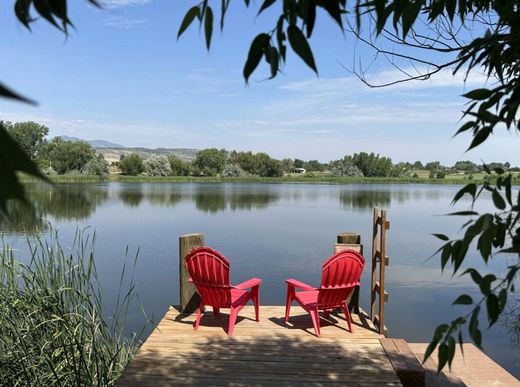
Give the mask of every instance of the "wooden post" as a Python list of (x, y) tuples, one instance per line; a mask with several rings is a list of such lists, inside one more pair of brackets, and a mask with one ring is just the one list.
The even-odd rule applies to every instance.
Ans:
[(385, 286), (385, 280), (386, 246), (386, 229), (387, 227), (386, 210), (382, 210), (380, 219), (381, 219), (380, 247), (380, 258), (379, 267), (380, 271), (379, 276), (379, 286), (380, 290), (379, 299), (379, 332), (386, 335), (385, 328), (384, 314), (385, 300), (384, 294)]
[(378, 226), (377, 222), (378, 216), (378, 208), (374, 208), (373, 213), (373, 231), (372, 246), (371, 269), (371, 293), (370, 312), (370, 316), (373, 322), (376, 314), (376, 283), (377, 279), (376, 275), (377, 261), (376, 256), (378, 249), (378, 242), (377, 238), (378, 234)]
[(199, 234), (190, 234), (179, 236), (179, 278), (180, 300), (180, 311), (184, 313), (192, 313), (199, 307), (200, 297), (196, 291), (195, 286), (188, 281), (189, 276), (187, 268), (185, 264), (185, 256), (195, 248), (204, 246), (204, 234), (197, 233)]
[[(337, 234), (337, 243), (335, 244), (334, 253), (347, 249), (351, 249), (363, 254), (363, 246), (361, 243), (361, 235), (358, 233), (344, 232)], [(360, 289), (357, 285), (348, 303), (349, 311), (358, 314), (360, 313), (359, 302), (359, 293)]]

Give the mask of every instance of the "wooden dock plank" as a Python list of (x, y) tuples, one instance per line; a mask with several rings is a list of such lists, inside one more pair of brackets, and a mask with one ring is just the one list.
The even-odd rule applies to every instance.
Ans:
[[(481, 387), (495, 386), (498, 387), (509, 387), (520, 386), (520, 382), (518, 380), (472, 344), (468, 343), (464, 345), (464, 356), (462, 356), (459, 346), (457, 346), (455, 356), (452, 364), (451, 371), (447, 368), (443, 371), (441, 375), (437, 375), (437, 352), (433, 353), (424, 365), (427, 370), (427, 375), (426, 386), (458, 386)], [(419, 359), (423, 358), (428, 343), (409, 343), (409, 346)]]
[(353, 315), (354, 333), (348, 332), (343, 315), (331, 315), (328, 319), (322, 318), (321, 338), (316, 338), (309, 316), (297, 307), (293, 308), (289, 325), (283, 321), (284, 307), (262, 306), (261, 311), (261, 321), (257, 323), (253, 318), (254, 312), (252, 307), (245, 307), (241, 312), (232, 337), (226, 335), (228, 316), (225, 312), (216, 318), (211, 311), (206, 312), (197, 332), (193, 331), (194, 315), (180, 314), (175, 308), (170, 308), (148, 339), (143, 344), (134, 359), (117, 382), (117, 386), (150, 385), (242, 385), (292, 385), (299, 384), (314, 385), (397, 386), (401, 385), (379, 340), (383, 336), (377, 333), (366, 316)]

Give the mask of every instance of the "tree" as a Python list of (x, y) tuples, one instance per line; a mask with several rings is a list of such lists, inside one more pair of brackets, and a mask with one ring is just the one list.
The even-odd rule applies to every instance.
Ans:
[(59, 137), (55, 137), (49, 142), (44, 144), (39, 155), (40, 163), (45, 166), (53, 169), (59, 174), (82, 171), (87, 164), (95, 157), (95, 151), (88, 143), (81, 141), (66, 141)]
[(266, 153), (257, 153), (255, 156), (257, 167), (255, 174), (264, 177), (275, 177), (282, 176), (283, 172), (281, 163), (279, 161), (272, 158)]
[(378, 154), (361, 152), (362, 153), (357, 153), (352, 156), (352, 163), (358, 167), (362, 171), (364, 176), (369, 177), (390, 177), (392, 170), (392, 162), (390, 158), (384, 157)]
[(303, 168), (304, 166), (304, 161), (299, 159), (295, 159), (293, 163), (293, 167), (296, 168)]
[(460, 172), (471, 173), (475, 173), (479, 172), (479, 167), (473, 162), (466, 160), (468, 161), (457, 161), (454, 165), (453, 167), (457, 172), (462, 171)]
[(219, 150), (215, 148), (210, 148), (198, 152), (195, 160), (194, 165), (203, 175), (208, 176), (215, 176), (221, 173), (224, 169), (226, 164), (227, 158), (227, 152), (223, 149)]
[(108, 164), (103, 155), (99, 154), (93, 158), (86, 164), (82, 170), (82, 172), (88, 175), (94, 175), (102, 177), (107, 176), (109, 173)]
[(119, 167), (123, 175), (127, 175), (134, 176), (141, 174), (145, 171), (143, 160), (138, 154), (131, 154), (129, 155), (122, 155), (119, 163)]
[(14, 123), (2, 121), (3, 124), (9, 134), (20, 146), (26, 154), (34, 160), (37, 156), (42, 147), (45, 142), (45, 137), (48, 135), (49, 129), (45, 126), (32, 121)]
[(288, 173), (292, 172), (291, 171), (294, 167), (294, 163), (292, 159), (286, 158), (281, 160), (281, 164), (283, 172)]
[(422, 169), (424, 169), (424, 167), (421, 161), (415, 161), (413, 164), (413, 168), (421, 170)]
[(174, 155), (169, 155), (168, 158), (170, 164), (171, 170), (171, 174), (174, 176), (189, 176), (189, 175), (191, 171), (191, 167), (190, 163), (180, 159), (180, 158)]
[(170, 162), (167, 156), (163, 155), (152, 155), (144, 161), (144, 168), (147, 175), (152, 176), (167, 176), (172, 174), (172, 170)]
[(316, 160), (311, 160), (305, 163), (304, 164), (304, 168), (309, 172), (321, 172), (325, 171), (325, 165)]
[(358, 177), (363, 177), (363, 173), (353, 162), (351, 156), (345, 156), (343, 159), (337, 160), (331, 162), (331, 171), (333, 175), (341, 176)]

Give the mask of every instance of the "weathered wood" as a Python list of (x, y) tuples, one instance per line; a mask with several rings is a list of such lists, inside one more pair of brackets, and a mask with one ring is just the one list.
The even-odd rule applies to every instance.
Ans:
[(377, 279), (376, 268), (377, 270), (377, 261), (376, 254), (378, 254), (378, 226), (377, 221), (379, 217), (379, 212), (378, 208), (373, 208), (373, 223), (372, 240), (371, 271), (371, 291), (370, 312), (370, 316), (373, 322), (376, 315), (376, 297), (375, 286)]
[(179, 236), (179, 278), (180, 300), (180, 308), (183, 312), (192, 313), (198, 308), (200, 301), (200, 297), (196, 291), (195, 286), (188, 281), (189, 277), (188, 271), (184, 260), (187, 254), (197, 247), (202, 247), (204, 244), (204, 235), (199, 233), (194, 234), (190, 234)]
[(361, 244), (354, 244), (340, 243), (336, 243), (334, 246), (334, 253), (337, 253), (341, 251), (349, 249), (358, 252), (362, 255), (363, 255), (363, 245)]
[(357, 244), (357, 245), (361, 244), (361, 235), (358, 233), (348, 232), (344, 232), (342, 233), (338, 233), (337, 236), (337, 243), (340, 244)]
[[(520, 386), (520, 381), (512, 375), (472, 344), (468, 343), (463, 343), (463, 352), (457, 344), (455, 354), (451, 366), (451, 370), (447, 367), (439, 374), (437, 374), (437, 364), (438, 354), (436, 349), (423, 365), (426, 370), (426, 384), (429, 386), (448, 386), (452, 387), (457, 386), (499, 386), (516, 387)], [(409, 346), (419, 360), (423, 359), (428, 343), (409, 343)]]
[(312, 323), (308, 314), (297, 306), (293, 306), (289, 323), (284, 322), (285, 306), (260, 306), (261, 322), (254, 321), (254, 308), (247, 305), (240, 313), (232, 337), (227, 337), (228, 309), (221, 310), (218, 318), (210, 311), (204, 313), (198, 332), (193, 331), (194, 314), (181, 313), (176, 308), (170, 308), (148, 339), (144, 342), (131, 363), (124, 371), (116, 386), (151, 385), (288, 385), (399, 386), (400, 382), (379, 340), (382, 336), (376, 332), (367, 315), (361, 310), (359, 315), (352, 315), (354, 329), (353, 333), (348, 331), (344, 315), (332, 313), (328, 318), (321, 314), (321, 337), (317, 338), (313, 333)]
[(420, 387), (425, 386), (425, 370), (407, 343), (402, 339), (379, 339), (392, 365), (404, 387)]
[(383, 291), (381, 294), (380, 286), (378, 281), (376, 281), (374, 292), (375, 290), (375, 293), (379, 293), (380, 297), (382, 295), (384, 299), (385, 302), (388, 302), (389, 295), (388, 294), (386, 291)]
[[(358, 252), (363, 256), (363, 246), (361, 243), (361, 236), (359, 233), (347, 232), (337, 233), (337, 242), (334, 246), (334, 252), (335, 254), (341, 251), (348, 249)], [(360, 288), (358, 285), (354, 290), (348, 302), (348, 307), (350, 312), (357, 313), (360, 311), (359, 304), (359, 296)]]
[[(385, 300), (383, 293), (385, 289), (385, 265), (380, 263), (379, 268), (379, 323), (380, 333), (382, 333), (382, 328), (384, 328), (385, 324), (384, 318)], [(386, 226), (387, 224), (386, 219), (386, 210), (381, 210), (381, 227), (379, 247), (380, 257), (386, 257)]]

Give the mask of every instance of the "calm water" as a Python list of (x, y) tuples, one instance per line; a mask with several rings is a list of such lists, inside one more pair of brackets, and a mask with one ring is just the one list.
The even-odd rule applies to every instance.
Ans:
[[(370, 253), (372, 207), (387, 208), (392, 227), (388, 235), (387, 253), (391, 258), (387, 273), (387, 289), (390, 295), (386, 308), (386, 318), (390, 336), (402, 337), (412, 342), (429, 342), (435, 327), (442, 322), (448, 322), (462, 312), (450, 305), (457, 295), (463, 293), (476, 294), (469, 280), (440, 273), (438, 258), (427, 260), (440, 244), (430, 233), (442, 232), (455, 236), (463, 220), (439, 215), (451, 211), (450, 201), (459, 187), (428, 185), (315, 185), (293, 184), (109, 184), (93, 185), (65, 185), (54, 191), (42, 186), (29, 186), (29, 193), (41, 212), (59, 232), (65, 246), (70, 245), (77, 227), (91, 226), (97, 233), (96, 260), (107, 303), (111, 304), (115, 299), (126, 248), (131, 256), (140, 250), (135, 277), (140, 298), (148, 315), (158, 322), (170, 304), (178, 304), (178, 235), (197, 232), (205, 233), (206, 243), (222, 252), (232, 261), (232, 282), (236, 283), (253, 276), (262, 277), (261, 302), (265, 304), (285, 304), (285, 278), (293, 277), (315, 285), (319, 284), (321, 262), (331, 255), (337, 232), (352, 231), (361, 232), (367, 258)], [(511, 333), (502, 321), (484, 334), (484, 347), (488, 354), (517, 377), (520, 377), (520, 362), (519, 347), (512, 344)], [(369, 298), (369, 270), (365, 269), (362, 280), (361, 301), (366, 310)], [(25, 226), (41, 227), (45, 222), (19, 214)], [(130, 327), (137, 330), (144, 320), (136, 310), (131, 316)], [(15, 242), (20, 244), (19, 227), (3, 225)], [(470, 256), (467, 265), (484, 268), (478, 256)], [(502, 273), (505, 267), (503, 262), (487, 269)]]

